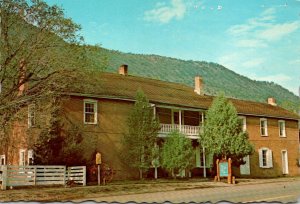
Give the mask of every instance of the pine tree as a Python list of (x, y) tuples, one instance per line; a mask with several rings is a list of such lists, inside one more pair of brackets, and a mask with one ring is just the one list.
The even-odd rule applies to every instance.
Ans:
[(134, 168), (138, 168), (140, 172), (140, 177), (142, 180), (143, 173), (150, 168), (153, 158), (153, 148), (155, 148), (156, 139), (160, 126), (158, 120), (154, 117), (153, 113), (153, 109), (150, 104), (147, 98), (144, 94), (142, 90), (138, 90), (136, 96), (136, 101), (127, 121), (128, 127), (128, 132), (124, 136), (124, 146), (126, 153), (125, 158), (129, 165)]
[(241, 122), (238, 117), (237, 112), (234, 106), (221, 94), (215, 98), (211, 106), (207, 112), (206, 116), (206, 120), (204, 122), (204, 132), (200, 134), (200, 138), (199, 143), (209, 152), (213, 153), (215, 157), (222, 159), (230, 157), (233, 161), (233, 165), (238, 165), (242, 163), (242, 159), (244, 156), (252, 154), (254, 149), (250, 143), (248, 139), (248, 133), (243, 131), (242, 128)]
[(179, 172), (187, 168), (192, 166), (193, 157), (194, 157), (192, 145), (191, 140), (184, 135), (178, 132), (173, 132), (168, 135), (168, 136), (165, 143), (164, 144), (162, 150), (162, 167), (163, 167), (171, 171), (173, 178)]

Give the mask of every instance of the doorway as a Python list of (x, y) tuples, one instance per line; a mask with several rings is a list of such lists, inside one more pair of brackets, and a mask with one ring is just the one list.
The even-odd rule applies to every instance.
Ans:
[(282, 157), (282, 168), (283, 174), (288, 174), (288, 159), (287, 150), (283, 150), (281, 151)]

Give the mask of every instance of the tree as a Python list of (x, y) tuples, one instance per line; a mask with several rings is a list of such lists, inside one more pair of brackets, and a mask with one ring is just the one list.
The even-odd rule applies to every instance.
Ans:
[[(0, 139), (2, 145), (8, 136), (6, 129), (14, 118), (17, 112), (24, 107), (37, 101), (54, 97), (74, 86), (74, 81), (79, 81), (88, 69), (90, 65), (95, 68), (89, 59), (87, 54), (90, 49), (97, 49), (97, 47), (85, 46), (83, 39), (78, 33), (81, 27), (70, 19), (65, 17), (62, 9), (56, 5), (50, 6), (41, 0), (2, 0), (0, 6), (0, 84), (0, 127), (3, 131)], [(105, 63), (98, 66), (102, 69)]]
[(200, 138), (199, 143), (209, 152), (213, 153), (215, 157), (222, 159), (231, 157), (234, 165), (238, 165), (242, 163), (242, 159), (244, 156), (252, 154), (254, 149), (250, 143), (248, 139), (248, 133), (243, 131), (241, 122), (238, 117), (235, 107), (221, 94), (215, 98), (211, 106), (207, 112), (206, 116), (206, 120), (204, 122), (204, 132), (200, 134)]
[[(43, 113), (49, 117), (49, 121), (47, 125), (43, 124), (39, 134), (37, 138), (30, 146), (34, 151), (34, 164), (51, 165), (65, 165), (69, 166), (74, 165), (86, 165), (87, 163), (86, 159), (83, 156), (84, 148), (87, 148), (83, 146), (83, 132), (80, 126), (73, 124), (68, 122), (63, 115), (61, 107), (62, 100), (57, 98), (49, 104), (47, 104), (47, 110)], [(36, 123), (41, 125), (41, 121), (37, 121)], [(92, 145), (88, 147), (93, 148)], [(41, 113), (42, 111), (38, 112)]]
[(127, 121), (128, 127), (128, 132), (124, 136), (124, 146), (126, 154), (125, 159), (131, 167), (139, 169), (140, 175), (141, 180), (144, 172), (149, 169), (151, 165), (153, 152), (153, 148), (155, 148), (156, 139), (158, 132), (160, 128), (160, 124), (153, 114), (153, 109), (150, 104), (147, 98), (144, 94), (142, 90), (138, 90), (136, 96), (136, 101)]
[(177, 173), (183, 170), (192, 166), (192, 162), (194, 158), (194, 153), (192, 145), (192, 141), (184, 135), (178, 132), (173, 132), (168, 135), (168, 136), (165, 143), (163, 144), (162, 151), (162, 167), (166, 168), (172, 172), (172, 176), (176, 178), (176, 173)]

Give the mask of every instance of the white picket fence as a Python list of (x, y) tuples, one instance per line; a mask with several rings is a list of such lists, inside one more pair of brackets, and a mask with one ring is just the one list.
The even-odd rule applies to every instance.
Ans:
[(0, 172), (2, 172), (0, 175), (1, 189), (6, 190), (10, 186), (26, 186), (49, 185), (65, 185), (67, 181), (72, 180), (78, 184), (86, 185), (86, 167), (82, 166), (70, 167), (66, 168), (66, 166), (1, 166)]

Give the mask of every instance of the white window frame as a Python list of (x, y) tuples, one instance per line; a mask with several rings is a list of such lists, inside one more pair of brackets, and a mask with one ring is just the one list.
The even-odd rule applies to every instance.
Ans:
[(247, 125), (246, 116), (238, 116), (239, 119), (242, 120), (242, 128), (243, 132), (246, 132), (247, 128)]
[[(5, 153), (4, 155), (0, 155), (0, 166), (3, 165), (6, 165), (6, 158)], [(2, 159), (4, 161), (2, 165), (2, 161)]]
[(32, 149), (29, 149), (27, 153), (27, 161), (28, 165), (31, 165), (30, 160), (31, 159), (32, 159), (32, 163), (34, 158), (33, 153), (34, 153)]
[(35, 106), (36, 105), (32, 104), (28, 106), (28, 128), (33, 127), (36, 125), (35, 114)]
[[(286, 129), (285, 120), (278, 120), (279, 134), (280, 137), (286, 137)], [(284, 124), (283, 125), (283, 128), (282, 133), (283, 133), (281, 136), (281, 128), (280, 123)]]
[[(260, 121), (260, 132), (261, 136), (268, 136), (268, 122), (266, 118), (261, 118)], [(262, 134), (262, 121), (266, 122), (265, 123), (265, 128), (264, 126), (265, 132), (265, 134)]]
[[(263, 148), (260, 148), (258, 152), (259, 154), (259, 167), (262, 168), (273, 168), (273, 161), (272, 150), (266, 147), (261, 147)], [(266, 151), (266, 165), (263, 164), (263, 153), (261, 152)]]
[(19, 165), (21, 166), (25, 166), (26, 165), (25, 152), (26, 152), (25, 149), (20, 149), (19, 152)]
[[(98, 113), (97, 100), (88, 99), (84, 99), (83, 110), (83, 114), (84, 124), (97, 124), (97, 117)], [(85, 110), (86, 104), (94, 104), (94, 122), (86, 122), (86, 112)]]

